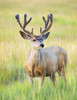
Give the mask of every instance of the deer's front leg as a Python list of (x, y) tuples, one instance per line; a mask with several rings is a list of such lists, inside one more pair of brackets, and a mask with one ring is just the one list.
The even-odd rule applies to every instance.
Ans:
[(39, 84), (39, 92), (44, 81), (45, 76), (41, 76)]
[(52, 76), (52, 80), (54, 85), (56, 85), (56, 81), (55, 72)]
[(33, 77), (29, 76), (29, 80), (31, 84), (32, 83), (33, 86)]
[(56, 85), (56, 80), (55, 73), (53, 73), (52, 75), (51, 73), (50, 80), (52, 80), (54, 85)]
[(40, 90), (40, 89), (43, 84), (46, 74), (46, 72), (44, 70), (43, 73), (40, 79), (39, 88), (39, 92)]

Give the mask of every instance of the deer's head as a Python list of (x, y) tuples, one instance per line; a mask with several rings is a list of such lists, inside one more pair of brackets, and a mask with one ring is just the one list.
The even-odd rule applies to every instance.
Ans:
[[(29, 23), (32, 19), (31, 17), (27, 22), (27, 14), (24, 14), (24, 22), (23, 27), (20, 21), (19, 15), (17, 13), (15, 17), (17, 20), (17, 21), (19, 24), (21, 28), (22, 30), (23, 28), (23, 31), (19, 31), (21, 35), (23, 38), (31, 41), (31, 46), (34, 48), (41, 48), (39, 47), (43, 48), (44, 47), (43, 40), (47, 39), (48, 35), (49, 37), (50, 32), (47, 31), (51, 28), (53, 21), (53, 15), (51, 14), (50, 13), (47, 17), (47, 21), (44, 16), (43, 19), (44, 23), (45, 21), (45, 26), (43, 30), (42, 29), (40, 26), (40, 35), (37, 36), (33, 34), (33, 27), (31, 31), (31, 32), (25, 29), (25, 26), (26, 28), (27, 24), (29, 24)], [(50, 20), (50, 25), (49, 23)]]

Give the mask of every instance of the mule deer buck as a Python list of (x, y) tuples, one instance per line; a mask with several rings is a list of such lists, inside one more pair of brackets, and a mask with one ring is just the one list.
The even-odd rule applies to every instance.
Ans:
[(30, 18), (27, 22), (27, 14), (24, 14), (24, 24), (22, 25), (20, 21), (19, 15), (17, 13), (15, 17), (21, 28), (24, 32), (20, 31), (19, 31), (21, 35), (24, 39), (30, 40), (31, 44), (31, 49), (29, 54), (27, 58), (27, 59), (25, 66), (27, 73), (28, 71), (28, 75), (29, 75), (32, 82), (33, 84), (33, 77), (41, 77), (41, 81), (40, 85), (42, 85), (43, 82), (45, 77), (49, 76), (51, 80), (52, 79), (54, 83), (55, 81), (55, 72), (58, 72), (60, 76), (61, 75), (62, 75), (64, 79), (65, 80), (66, 80), (65, 75), (65, 69), (67, 62), (67, 55), (66, 51), (62, 48), (58, 46), (53, 46), (45, 48), (44, 47), (43, 40), (47, 39), (48, 35), (49, 37), (50, 32), (47, 31), (51, 28), (53, 21), (53, 15), (51, 14), (50, 13), (47, 17), (47, 21), (44, 16), (43, 18), (43, 22), (44, 20), (45, 26), (43, 30), (42, 29), (40, 26), (40, 35), (37, 36), (33, 34), (33, 27), (31, 31), (31, 32), (27, 30), (26, 29), (25, 27), (29, 24), (32, 18)]

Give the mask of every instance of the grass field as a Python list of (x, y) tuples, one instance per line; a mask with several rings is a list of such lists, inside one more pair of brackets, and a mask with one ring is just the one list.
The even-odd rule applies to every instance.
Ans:
[[(77, 100), (77, 0), (0, 0), (0, 100)], [(67, 81), (66, 86), (62, 78), (56, 73), (57, 84), (56, 88), (53, 84), (48, 78), (46, 78), (42, 87), (39, 94), (38, 90), (39, 78), (35, 78), (34, 81), (34, 85), (32, 86), (28, 80), (27, 74), (24, 66), (25, 62), (26, 59), (30, 49), (30, 42), (23, 39), (22, 38), (19, 33), (20, 28), (17, 22), (16, 23), (15, 14), (19, 13), (21, 18), (22, 24), (23, 22), (23, 17), (24, 13), (27, 13), (29, 18), (31, 15), (33, 18), (32, 22), (31, 22), (28, 27), (29, 31), (33, 26), (34, 28), (34, 32), (35, 34), (39, 34), (40, 25), (42, 28), (44, 25), (44, 24), (41, 17), (44, 16), (48, 15), (49, 13), (53, 13), (53, 25), (51, 29), (50, 30), (51, 33), (47, 40), (43, 42), (46, 44), (46, 48), (48, 46), (57, 45), (62, 47), (67, 51), (68, 57), (68, 63), (66, 69), (66, 79)]]

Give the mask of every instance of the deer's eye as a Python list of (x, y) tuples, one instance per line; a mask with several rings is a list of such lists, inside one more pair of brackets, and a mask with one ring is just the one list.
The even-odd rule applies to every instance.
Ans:
[(36, 41), (36, 39), (33, 39), (33, 41)]

